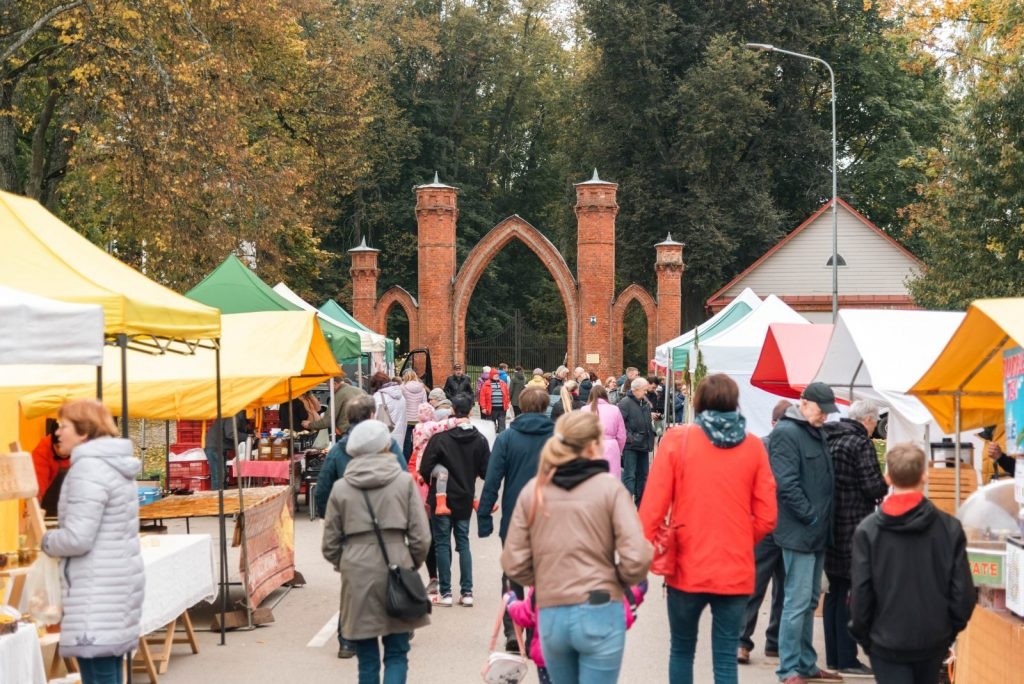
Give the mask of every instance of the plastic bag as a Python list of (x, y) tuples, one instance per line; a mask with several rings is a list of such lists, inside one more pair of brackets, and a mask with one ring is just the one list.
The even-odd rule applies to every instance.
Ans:
[(59, 560), (41, 553), (26, 575), (24, 590), (23, 611), (28, 613), (35, 621), (44, 625), (51, 625), (58, 624), (62, 618), (62, 591), (60, 579)]

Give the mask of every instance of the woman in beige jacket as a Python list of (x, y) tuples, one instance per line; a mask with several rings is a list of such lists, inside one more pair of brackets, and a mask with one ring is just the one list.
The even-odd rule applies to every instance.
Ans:
[(646, 578), (652, 555), (652, 547), (644, 538), (632, 498), (617, 479), (608, 474), (608, 463), (603, 458), (602, 427), (596, 415), (585, 412), (569, 412), (559, 419), (539, 458), (538, 476), (526, 484), (518, 499), (501, 557), (506, 576), (522, 585), (534, 585), (542, 649), (551, 680), (556, 684), (605, 684), (617, 681), (625, 642), (625, 615), (622, 602), (624, 587), (635, 584)]

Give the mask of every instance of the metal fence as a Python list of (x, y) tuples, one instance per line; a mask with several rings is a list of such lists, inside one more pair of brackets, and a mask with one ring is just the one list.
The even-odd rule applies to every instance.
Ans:
[(495, 335), (487, 338), (466, 341), (466, 365), (480, 366), (485, 365), (495, 366), (499, 363), (505, 362), (511, 367), (518, 363), (528, 372), (537, 367), (550, 371), (564, 363), (567, 357), (567, 337), (564, 331), (560, 334), (551, 332), (541, 333), (528, 327), (525, 322), (520, 310), (516, 309), (504, 329)]

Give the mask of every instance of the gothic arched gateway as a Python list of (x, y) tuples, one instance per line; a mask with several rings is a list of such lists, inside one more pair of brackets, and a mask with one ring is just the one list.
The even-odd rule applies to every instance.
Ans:
[[(680, 334), (683, 260), (683, 244), (668, 239), (656, 246), (657, 300), (636, 284), (629, 285), (616, 300), (614, 282), (616, 197), (617, 185), (599, 179), (596, 172), (591, 180), (576, 184), (577, 248), (577, 275), (575, 279), (559, 251), (539, 231), (517, 215), (501, 221), (473, 248), (460, 268), (456, 270), (457, 189), (437, 181), (417, 187), (418, 263), (430, 267), (418, 269), (417, 299), (400, 287), (392, 288), (377, 300), (378, 251), (363, 244), (351, 250), (353, 287), (353, 315), (360, 321), (374, 323), (383, 334), (388, 309), (397, 304), (406, 310), (410, 323), (410, 347), (429, 347), (438, 377), (444, 377), (456, 361), (464, 362), (466, 313), (476, 284), (494, 257), (514, 239), (518, 239), (538, 257), (552, 275), (567, 311), (567, 357), (569, 366), (582, 365), (602, 377), (622, 371), (623, 316), (627, 305), (635, 299), (643, 308), (648, 319), (648, 353), (653, 358), (653, 347)], [(501, 359), (513, 364), (516, 359)]]

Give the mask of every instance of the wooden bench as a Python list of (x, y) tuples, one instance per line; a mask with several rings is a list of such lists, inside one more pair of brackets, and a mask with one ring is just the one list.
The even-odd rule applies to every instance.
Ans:
[[(955, 484), (956, 470), (952, 467), (937, 467), (930, 464), (927, 471), (928, 478), (926, 492), (927, 496), (937, 508), (955, 516), (956, 505)], [(963, 464), (960, 468), (960, 505), (978, 489), (978, 480), (976, 472), (972, 467)]]

